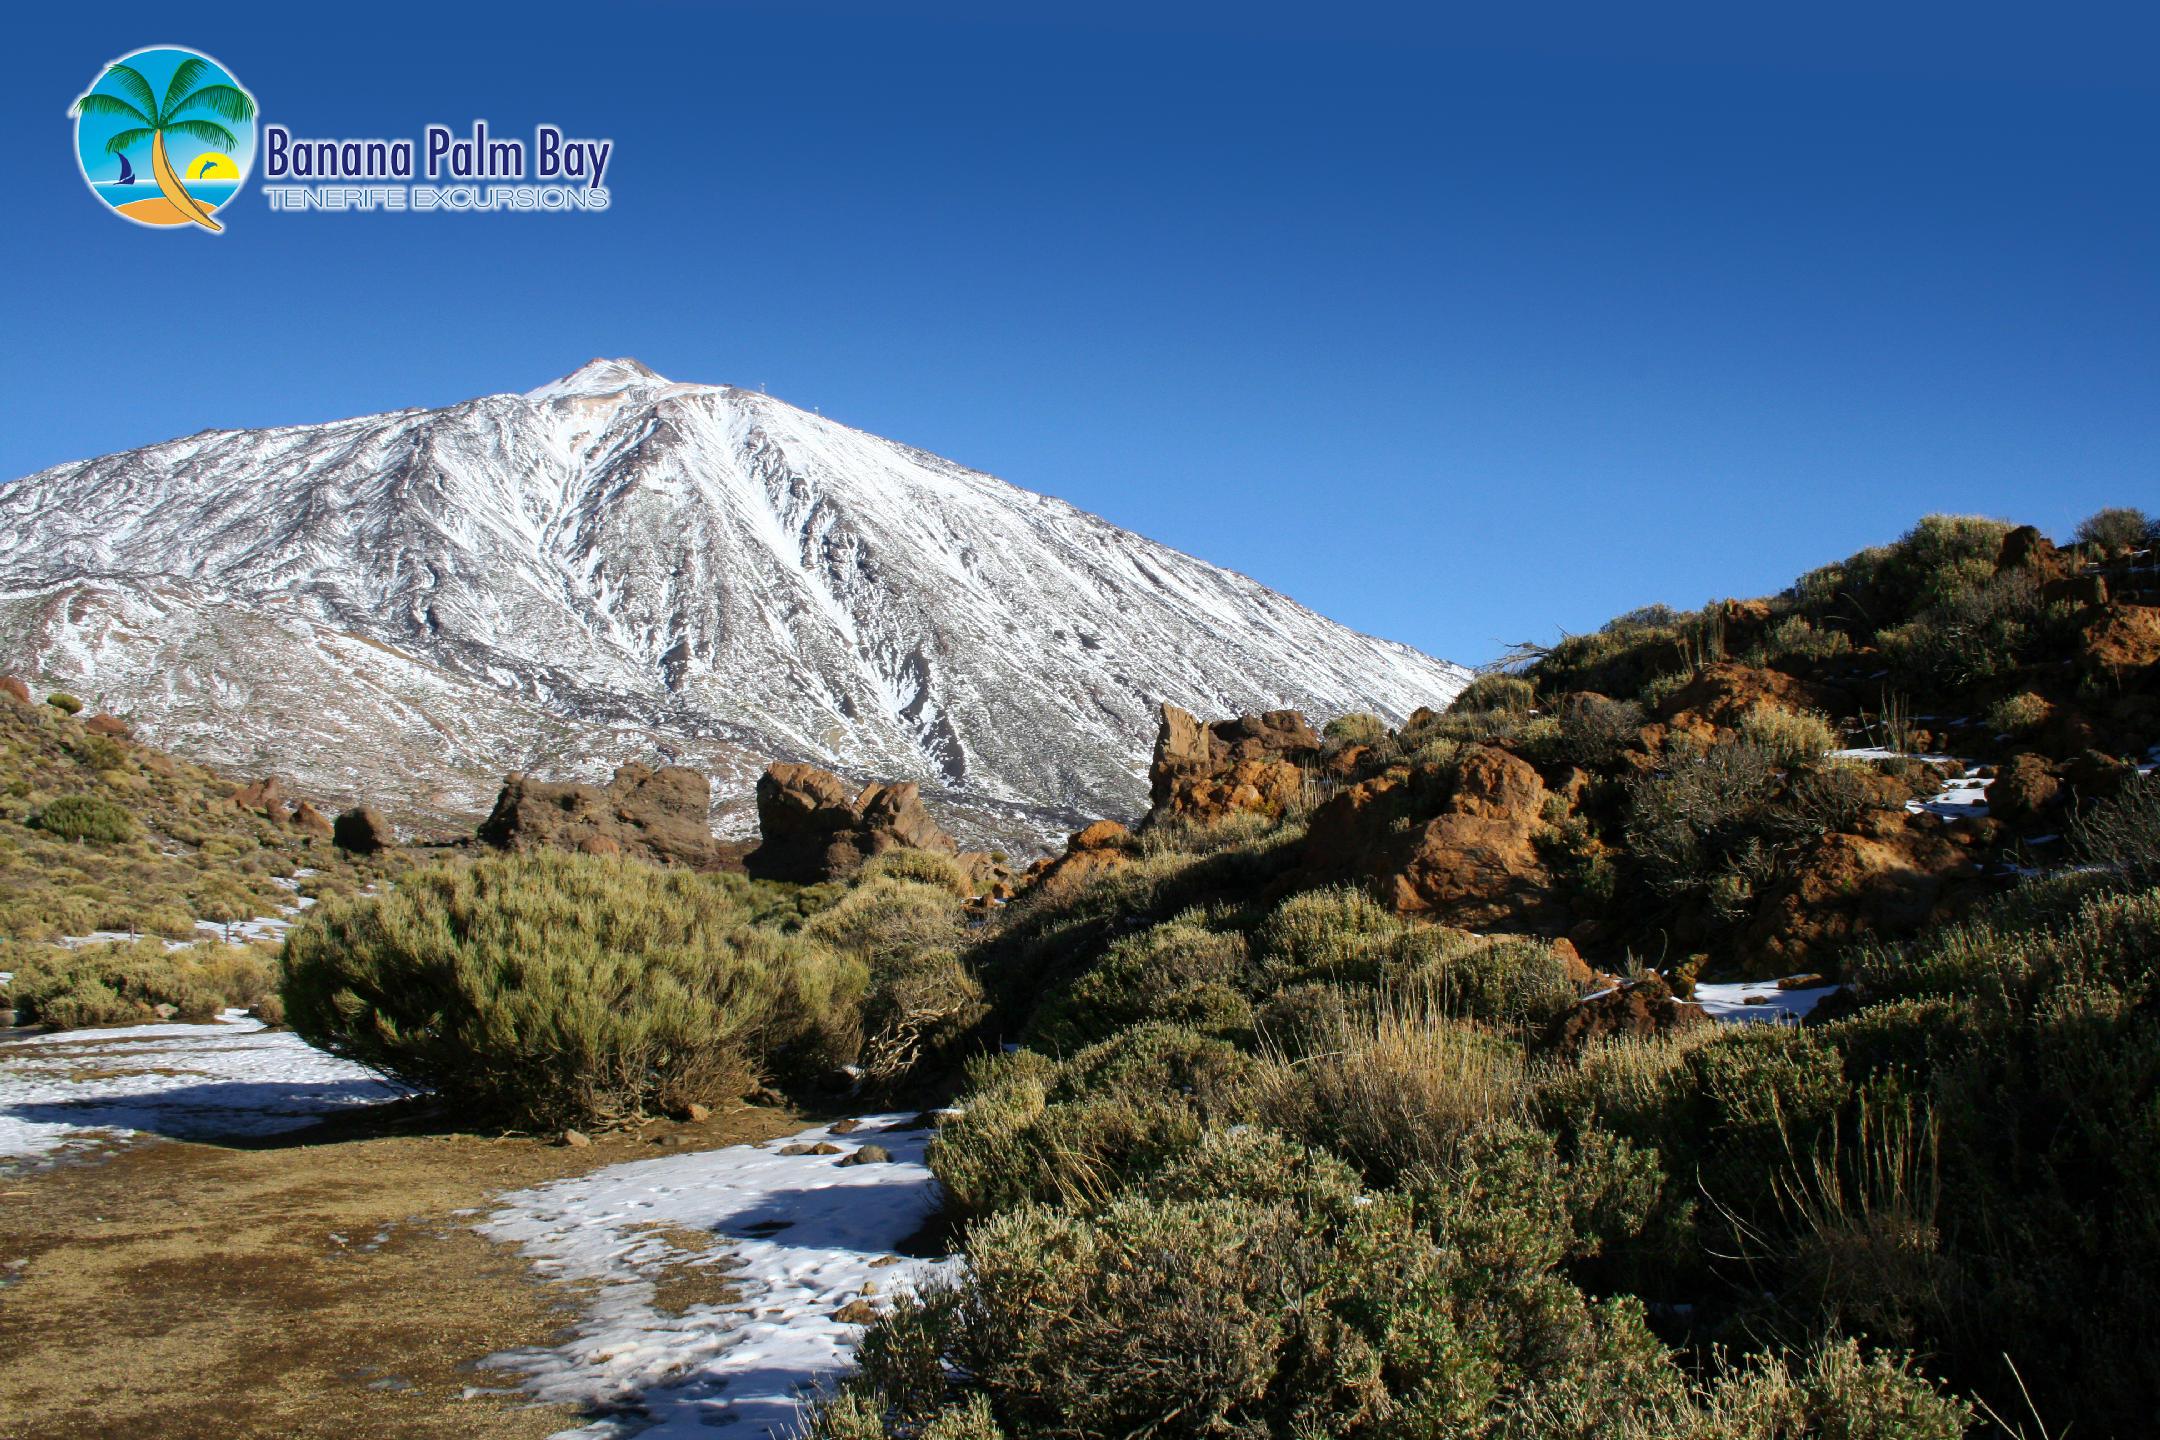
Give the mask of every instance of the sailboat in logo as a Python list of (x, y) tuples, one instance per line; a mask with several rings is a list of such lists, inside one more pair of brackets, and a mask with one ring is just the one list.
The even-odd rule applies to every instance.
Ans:
[(136, 177), (131, 164), (127, 156), (123, 154), (119, 157), (121, 169), (119, 177), (113, 184), (124, 186), (136, 184)]

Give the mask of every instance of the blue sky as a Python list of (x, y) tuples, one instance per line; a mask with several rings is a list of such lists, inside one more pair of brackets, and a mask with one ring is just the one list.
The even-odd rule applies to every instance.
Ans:
[[(1464, 7), (907, 4), (861, 0), (411, 6), (392, 0), (363, 9), (232, 4), (182, 19), (163, 6), (42, 7), (17, 21), (0, 112), (16, 141), (1, 368), (0, 477), (206, 428), (305, 421), (530, 387), (597, 355), (633, 355), (674, 378), (742, 383), (998, 474), (1260, 579), (1345, 622), (1468, 662), (1644, 603), (1762, 592), (1938, 509), (2005, 514), (2061, 532), (2102, 504), (2160, 501), (2160, 194), (2153, 182), (2160, 24), (2151, 8), (1786, 6)], [(111, 57), (153, 43), (189, 44), (222, 60), (295, 135), (416, 137), (428, 121), (528, 137), (537, 122), (615, 141), (605, 215), (270, 215), (252, 189), (224, 210), (225, 236), (127, 226), (80, 189), (65, 106)]]

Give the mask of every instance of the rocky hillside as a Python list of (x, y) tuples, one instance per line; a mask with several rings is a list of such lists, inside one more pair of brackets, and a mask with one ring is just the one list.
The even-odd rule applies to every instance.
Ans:
[(617, 763), (659, 755), (714, 775), (716, 796), (745, 796), (768, 760), (807, 761), (860, 778), (918, 780), (972, 834), (991, 839), (1061, 829), (1087, 814), (1139, 809), (1144, 738), (1162, 701), (1214, 712), (1292, 705), (1320, 717), (1363, 709), (1397, 720), (1421, 705), (1444, 705), (1470, 677), (1459, 667), (1342, 628), (1247, 579), (1125, 532), (1054, 500), (737, 388), (670, 383), (631, 361), (597, 361), (540, 390), (321, 425), (204, 434), (39, 473), (0, 490), (0, 667), (75, 689), (162, 740), (219, 764), (280, 770), (325, 797), (396, 794), (413, 813), (481, 813), (506, 770), (602, 777)]

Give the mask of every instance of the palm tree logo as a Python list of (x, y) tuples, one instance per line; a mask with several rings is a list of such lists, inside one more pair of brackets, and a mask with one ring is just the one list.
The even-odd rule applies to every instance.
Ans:
[[(237, 193), (253, 161), (256, 103), (223, 66), (198, 52), (168, 47), (140, 50), (109, 64), (89, 90), (74, 101), (78, 156), (93, 193), (129, 219), (156, 226), (199, 226), (215, 233), (224, 227), (212, 214)], [(141, 184), (130, 161), (148, 147), (151, 185)]]

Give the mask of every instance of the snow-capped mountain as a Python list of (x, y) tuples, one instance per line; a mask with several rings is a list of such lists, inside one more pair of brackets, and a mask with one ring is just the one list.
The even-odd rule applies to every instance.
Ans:
[(220, 763), (276, 770), (332, 799), (359, 794), (418, 813), (482, 810), (505, 769), (589, 773), (654, 751), (716, 771), (715, 794), (738, 797), (768, 759), (806, 759), (858, 776), (913, 778), (970, 808), (961, 828), (1012, 834), (1140, 808), (1155, 704), (1167, 699), (1204, 714), (1289, 706), (1316, 716), (1444, 705), (1469, 678), (1462, 668), (1336, 625), (1250, 580), (1129, 533), (1062, 502), (734, 387), (671, 383), (630, 360), (598, 360), (538, 390), (318, 425), (212, 432), (45, 471), (0, 488), (0, 668), (71, 686), (163, 740)]

